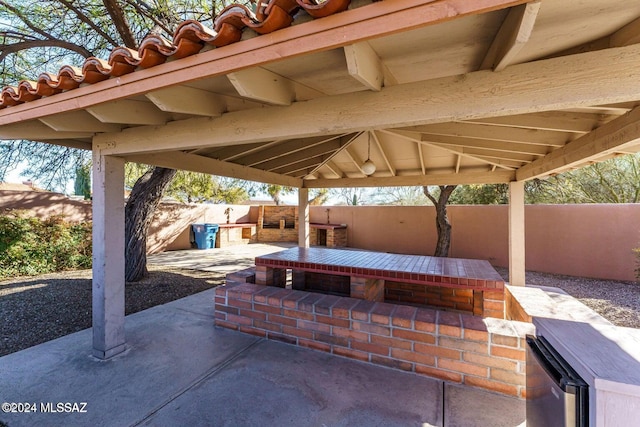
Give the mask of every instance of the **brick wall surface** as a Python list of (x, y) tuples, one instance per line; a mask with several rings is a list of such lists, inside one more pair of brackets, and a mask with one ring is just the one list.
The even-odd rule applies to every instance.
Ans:
[(362, 300), (351, 298), (228, 281), (227, 285), (215, 289), (215, 319), (217, 325), (257, 336), (284, 342), (359, 360), (519, 397), (525, 398), (525, 347), (524, 334), (532, 332), (532, 325), (523, 323), (408, 306)]

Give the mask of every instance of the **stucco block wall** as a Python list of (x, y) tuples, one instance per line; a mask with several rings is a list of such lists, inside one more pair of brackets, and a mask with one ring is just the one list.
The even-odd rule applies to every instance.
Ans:
[[(632, 250), (640, 246), (640, 204), (622, 204), (616, 205), (590, 204), (586, 205), (527, 205), (525, 209), (526, 235), (526, 268), (530, 270), (579, 276), (630, 281), (635, 280), (636, 258)], [(348, 247), (399, 253), (432, 255), (436, 243), (435, 210), (432, 206), (321, 206), (311, 208), (310, 217), (312, 222), (326, 223), (328, 208), (331, 222), (335, 224), (347, 224)], [(448, 214), (452, 227), (451, 257), (476, 258), (489, 260), (494, 266), (508, 267), (508, 205), (491, 206), (449, 206)]]
[[(531, 270), (570, 275), (631, 281), (635, 280), (636, 258), (632, 249), (640, 246), (640, 204), (600, 205), (526, 205), (526, 269)], [(427, 206), (312, 206), (310, 210), (310, 222), (327, 224), (327, 208), (331, 224), (347, 224), (346, 237), (349, 247), (398, 253), (431, 255), (436, 245), (435, 208)], [(452, 257), (487, 259), (495, 266), (508, 267), (508, 227), (507, 206), (450, 206), (448, 212), (453, 227), (451, 253)], [(148, 247), (150, 252), (189, 248), (189, 226), (193, 223), (226, 223), (225, 205), (188, 205), (163, 203), (154, 220), (150, 233)], [(2, 190), (0, 194), (0, 208), (30, 210), (34, 215), (43, 216), (62, 214), (70, 220), (91, 220), (91, 202), (71, 200), (56, 193), (21, 192)], [(258, 222), (258, 206), (232, 205), (230, 222)]]

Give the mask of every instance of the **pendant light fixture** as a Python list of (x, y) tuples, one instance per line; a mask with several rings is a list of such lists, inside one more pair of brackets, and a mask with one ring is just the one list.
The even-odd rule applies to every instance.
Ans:
[(368, 134), (368, 151), (367, 160), (362, 164), (361, 169), (364, 174), (368, 176), (372, 175), (376, 171), (376, 167), (374, 163), (370, 160), (370, 151), (371, 135), (371, 131), (369, 131)]

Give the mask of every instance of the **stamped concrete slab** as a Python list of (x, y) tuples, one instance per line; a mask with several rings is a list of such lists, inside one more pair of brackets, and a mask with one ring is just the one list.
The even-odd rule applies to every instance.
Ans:
[(207, 249), (201, 250), (195, 249), (189, 250), (171, 251), (150, 255), (148, 259), (149, 264), (169, 266), (179, 268), (206, 271), (221, 274), (226, 274), (240, 270), (254, 265), (254, 261), (256, 257), (284, 250), (292, 247), (296, 245), (295, 243), (253, 243), (255, 244), (241, 245), (225, 248)]
[[(36, 403), (37, 413), (0, 413), (0, 419), (11, 427), (39, 425), (89, 426), (104, 425), (132, 425), (165, 404), (169, 400), (187, 390), (219, 366), (224, 364), (259, 340), (250, 336), (214, 328), (212, 311), (213, 289), (126, 317), (127, 351), (107, 361), (99, 361), (91, 356), (91, 329), (85, 330), (0, 358), (0, 402)], [(86, 403), (86, 413), (41, 413), (40, 403)], [(204, 314), (203, 305), (209, 305), (208, 313)]]
[(437, 380), (406, 373), (272, 341), (262, 341), (246, 351), (237, 358), (147, 419), (142, 425), (157, 426), (195, 425), (236, 426), (419, 426), (441, 426), (442, 402), (441, 396), (442, 382)]
[[(444, 397), (442, 381), (263, 339), (213, 326), (213, 289), (126, 317), (128, 351), (106, 362), (91, 358), (91, 329), (82, 331), (0, 358), (0, 402), (36, 403), (38, 413), (0, 413), (0, 420), (10, 426), (174, 426), (179, 425), (202, 426), (421, 426), (519, 426), (524, 419), (524, 402), (470, 388), (446, 385)], [(57, 403), (85, 403), (84, 413), (41, 413), (42, 404), (55, 408)]]
[(526, 423), (526, 404), (523, 400), (468, 387), (451, 384), (446, 384), (444, 391), (444, 427), (524, 427)]

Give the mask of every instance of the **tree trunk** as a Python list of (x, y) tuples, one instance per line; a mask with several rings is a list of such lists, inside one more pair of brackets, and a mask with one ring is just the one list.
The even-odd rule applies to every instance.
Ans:
[(450, 196), (457, 186), (455, 185), (448, 185), (446, 186), (440, 186), (440, 192), (437, 200), (431, 193), (426, 185), (423, 188), (423, 192), (432, 202), (436, 209), (437, 241), (434, 256), (439, 257), (448, 257), (449, 255), (451, 240), (451, 230), (452, 228), (447, 215), (447, 204)]
[(164, 191), (175, 175), (177, 171), (170, 169), (155, 167), (140, 177), (133, 187), (125, 208), (125, 281), (130, 282), (139, 281), (147, 275), (147, 258), (146, 243), (148, 231), (155, 211), (163, 195)]

